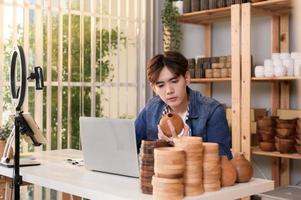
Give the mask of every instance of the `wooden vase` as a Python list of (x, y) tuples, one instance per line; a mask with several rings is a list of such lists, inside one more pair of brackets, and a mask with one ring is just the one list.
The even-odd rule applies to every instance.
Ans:
[(237, 177), (237, 175), (236, 170), (234, 166), (231, 162), (232, 161), (228, 160), (227, 156), (221, 156), (221, 166), (222, 172), (221, 183), (223, 187), (227, 186), (231, 186), (235, 184)]
[(172, 133), (168, 125), (168, 120), (171, 121), (171, 122), (175, 129), (176, 134), (180, 134), (182, 130), (184, 127), (184, 123), (181, 117), (175, 113), (168, 113), (162, 117), (159, 124), (162, 131), (166, 136), (171, 137), (172, 135)]
[(235, 168), (237, 173), (237, 177), (236, 182), (240, 183), (247, 182), (252, 178), (253, 174), (253, 169), (251, 163), (245, 158), (243, 153), (239, 153), (231, 161)]

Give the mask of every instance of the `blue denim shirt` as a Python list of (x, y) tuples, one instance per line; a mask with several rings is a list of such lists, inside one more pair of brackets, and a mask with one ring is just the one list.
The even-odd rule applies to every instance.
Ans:
[[(232, 159), (232, 154), (230, 150), (230, 135), (225, 113), (223, 106), (217, 101), (210, 97), (202, 96), (200, 92), (191, 89), (187, 86), (187, 92), (189, 96), (189, 115), (186, 124), (190, 127), (192, 136), (197, 136), (202, 137), (204, 142), (214, 142), (219, 144), (219, 155), (227, 155), (228, 159)], [(159, 123), (165, 104), (158, 95), (149, 100), (145, 107), (139, 114), (135, 122), (135, 126), (137, 145), (138, 150), (141, 144), (141, 140), (154, 140), (158, 139), (158, 131), (157, 126)]]

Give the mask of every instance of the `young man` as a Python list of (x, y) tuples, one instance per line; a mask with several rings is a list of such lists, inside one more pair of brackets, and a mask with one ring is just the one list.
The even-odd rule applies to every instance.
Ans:
[[(176, 136), (173, 132), (173, 137), (168, 138), (163, 134), (158, 125), (160, 120), (163, 115), (169, 112), (174, 112), (181, 116), (186, 125), (181, 135), (197, 136), (202, 137), (204, 142), (214, 142), (219, 144), (219, 155), (227, 155), (230, 160), (232, 156), (230, 149), (230, 134), (223, 106), (217, 101), (211, 98), (203, 96), (197, 91), (192, 90), (188, 86), (190, 83), (190, 77), (187, 59), (179, 53), (170, 51), (155, 56), (148, 62), (147, 69), (147, 76), (153, 90), (156, 94), (156, 96), (149, 100), (145, 107), (138, 116), (135, 123), (137, 145), (140, 149), (141, 140), (155, 140), (159, 138), (169, 141)], [(168, 127), (173, 128), (171, 122)]]

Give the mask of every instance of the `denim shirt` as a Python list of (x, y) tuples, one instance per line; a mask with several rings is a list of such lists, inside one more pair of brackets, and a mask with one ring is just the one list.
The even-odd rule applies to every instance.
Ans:
[[(232, 154), (230, 150), (230, 134), (229, 129), (226, 118), (225, 112), (223, 106), (217, 101), (210, 97), (202, 96), (200, 92), (191, 89), (187, 86), (187, 92), (189, 96), (189, 115), (186, 124), (190, 127), (191, 131), (191, 136), (197, 136), (202, 137), (204, 142), (213, 142), (219, 144), (219, 155), (227, 155), (228, 159), (232, 159)], [(142, 140), (154, 140), (158, 139), (158, 131), (157, 126), (159, 123), (165, 104), (158, 95), (149, 100), (145, 107), (139, 114), (135, 122), (135, 127), (137, 146), (139, 150), (141, 143)]]

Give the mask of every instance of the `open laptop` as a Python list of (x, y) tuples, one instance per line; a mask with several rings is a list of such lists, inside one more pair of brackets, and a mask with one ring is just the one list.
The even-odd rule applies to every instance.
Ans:
[(80, 134), (83, 151), (84, 161), (86, 169), (103, 172), (127, 176), (134, 177), (138, 177), (139, 175), (138, 155), (137, 154), (134, 121), (126, 119), (114, 119), (90, 117), (80, 117)]

